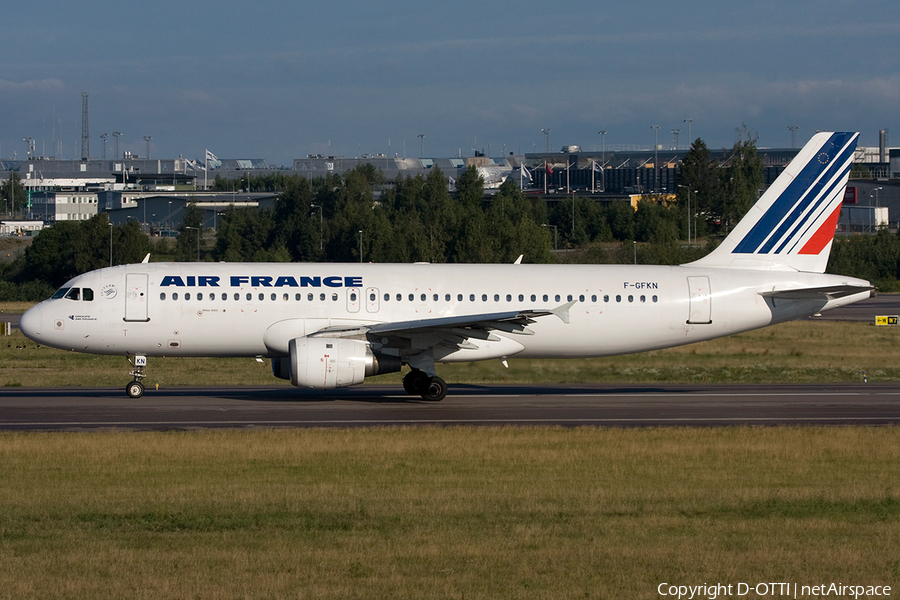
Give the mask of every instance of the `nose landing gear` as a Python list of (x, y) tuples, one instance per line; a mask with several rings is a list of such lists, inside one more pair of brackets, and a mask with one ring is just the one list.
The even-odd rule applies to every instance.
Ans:
[(132, 365), (133, 369), (129, 374), (133, 376), (134, 380), (129, 383), (125, 389), (127, 396), (134, 399), (141, 397), (144, 391), (144, 386), (142, 381), (146, 376), (144, 369), (147, 364), (147, 357), (143, 355), (137, 355), (128, 358), (130, 364)]

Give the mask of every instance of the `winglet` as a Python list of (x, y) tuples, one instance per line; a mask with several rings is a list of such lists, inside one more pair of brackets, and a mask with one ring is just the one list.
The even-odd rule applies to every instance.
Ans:
[(143, 265), (149, 263), (150, 253), (147, 253), (143, 260), (141, 261)]
[(515, 260), (514, 264), (518, 265), (521, 264), (522, 261), (524, 256), (523, 254), (520, 254), (518, 258)]
[(570, 308), (578, 301), (573, 300), (569, 302), (549, 311), (552, 314), (558, 317), (566, 324), (570, 324), (569, 312)]

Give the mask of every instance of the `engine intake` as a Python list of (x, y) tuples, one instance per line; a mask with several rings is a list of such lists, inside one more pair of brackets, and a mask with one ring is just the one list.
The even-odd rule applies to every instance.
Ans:
[(362, 383), (365, 377), (400, 371), (401, 365), (400, 358), (373, 352), (369, 344), (363, 341), (335, 338), (313, 337), (298, 337), (289, 342), (289, 357), (273, 359), (273, 373), (277, 376), (285, 379), (289, 378), (294, 386), (318, 389), (330, 389)]

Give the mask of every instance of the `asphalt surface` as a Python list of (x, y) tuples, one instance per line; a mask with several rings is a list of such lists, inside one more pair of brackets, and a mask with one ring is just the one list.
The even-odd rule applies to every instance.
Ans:
[(599, 386), (455, 385), (444, 401), (433, 404), (404, 394), (400, 387), (370, 385), (325, 392), (284, 387), (222, 388), (189, 388), (148, 391), (140, 400), (127, 399), (123, 389), (7, 389), (0, 391), (0, 430), (183, 430), (213, 428), (327, 427), (491, 425), (632, 426), (667, 426), (900, 424), (900, 384), (858, 384), (828, 385), (677, 385)]

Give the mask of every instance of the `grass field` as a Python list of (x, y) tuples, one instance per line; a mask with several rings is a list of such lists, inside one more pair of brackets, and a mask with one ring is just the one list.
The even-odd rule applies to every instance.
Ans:
[(444, 428), (153, 433), (0, 434), (0, 598), (658, 598), (658, 584), (763, 582), (900, 584), (900, 428), (755, 428), (698, 429)]
[[(497, 361), (438, 366), (438, 372), (450, 383), (617, 383), (672, 382), (748, 383), (861, 382), (864, 372), (870, 381), (900, 381), (899, 330), (865, 323), (821, 321), (796, 321), (698, 344), (633, 355), (596, 359), (560, 360), (530, 360), (511, 358), (507, 370)], [(130, 367), (123, 357), (93, 356), (39, 347), (16, 332), (12, 337), (0, 338), (0, 387), (19, 386), (125, 386)], [(288, 384), (273, 377), (268, 362), (259, 363), (252, 359), (216, 359), (150, 358), (145, 384), (162, 387), (200, 385), (257, 385)], [(391, 374), (366, 380), (371, 384), (400, 382), (402, 374)]]

